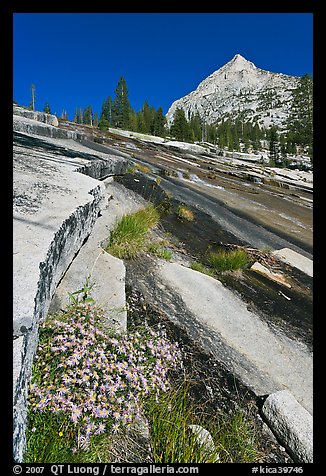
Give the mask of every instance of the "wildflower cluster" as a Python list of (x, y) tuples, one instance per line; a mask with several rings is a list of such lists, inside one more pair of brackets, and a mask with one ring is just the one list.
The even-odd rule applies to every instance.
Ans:
[(59, 319), (44, 323), (40, 330), (40, 341), (34, 365), (32, 383), (30, 387), (29, 400), (31, 410), (35, 412), (49, 412), (67, 414), (76, 430), (78, 448), (87, 449), (92, 435), (111, 431), (115, 432), (121, 427), (128, 428), (139, 414), (143, 397), (153, 392), (157, 394), (168, 389), (167, 372), (181, 363), (181, 353), (177, 345), (169, 342), (163, 329), (154, 330), (145, 325), (142, 330), (117, 338), (113, 338), (103, 331), (101, 324), (104, 318), (102, 311), (91, 304), (82, 302), (70, 307), (66, 313), (64, 320)]

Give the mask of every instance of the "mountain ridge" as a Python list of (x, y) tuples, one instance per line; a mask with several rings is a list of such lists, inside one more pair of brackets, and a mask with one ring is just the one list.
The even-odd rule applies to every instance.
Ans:
[(260, 127), (269, 128), (272, 124), (285, 129), (290, 110), (292, 91), (297, 87), (300, 77), (287, 75), (283, 73), (275, 73), (259, 68), (252, 62), (237, 53), (231, 60), (205, 78), (194, 91), (173, 102), (166, 115), (167, 121), (170, 126), (173, 121), (173, 116), (177, 108), (182, 108), (185, 112), (187, 119), (198, 113), (203, 121), (209, 124), (217, 123), (227, 117), (234, 119), (240, 116), (245, 120), (259, 123)]

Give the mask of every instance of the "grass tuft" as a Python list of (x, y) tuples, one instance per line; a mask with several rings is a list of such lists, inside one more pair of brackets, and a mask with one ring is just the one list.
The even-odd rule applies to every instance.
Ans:
[[(226, 463), (235, 462), (242, 463), (259, 461), (262, 456), (258, 443), (257, 430), (243, 411), (239, 410), (230, 416), (219, 416), (215, 418), (207, 416), (200, 405), (194, 403), (188, 398), (189, 386), (185, 383), (178, 388), (174, 388), (162, 394), (159, 399), (149, 398), (145, 407), (147, 416), (150, 426), (150, 437), (154, 463), (212, 463), (221, 462)], [(194, 424), (198, 425), (208, 430), (212, 437), (215, 448), (206, 448), (199, 444), (196, 436), (190, 431), (189, 426)]]
[(240, 269), (244, 269), (248, 267), (249, 263), (249, 257), (246, 251), (242, 249), (234, 249), (236, 250), (225, 251), (221, 251), (217, 253), (211, 252), (208, 256), (208, 262), (210, 267), (215, 271), (225, 271), (229, 270), (232, 271)]
[(158, 224), (160, 217), (158, 210), (153, 204), (151, 204), (145, 208), (133, 213), (124, 215), (116, 224), (110, 235), (110, 240), (108, 245), (106, 251), (121, 259), (133, 259), (138, 255), (140, 251), (144, 250), (146, 246), (149, 231)]
[(172, 257), (172, 251), (168, 249), (164, 246), (165, 241), (160, 242), (156, 242), (152, 241), (154, 242), (149, 243), (147, 248), (150, 253), (159, 258), (163, 259), (167, 261), (170, 261)]
[(198, 262), (192, 262), (190, 268), (194, 270), (210, 276), (214, 276), (214, 272), (210, 269), (204, 266), (202, 263)]
[(213, 455), (208, 455), (198, 446), (195, 435), (189, 430), (189, 425), (198, 420), (198, 407), (188, 404), (187, 395), (187, 385), (183, 386), (165, 393), (158, 401), (154, 399), (148, 399), (146, 407), (146, 412), (150, 425), (150, 433), (153, 456), (155, 463), (186, 463), (213, 462)]

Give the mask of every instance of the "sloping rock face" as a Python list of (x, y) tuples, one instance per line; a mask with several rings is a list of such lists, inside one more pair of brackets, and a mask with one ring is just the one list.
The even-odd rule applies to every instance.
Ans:
[[(38, 119), (30, 118), (23, 116), (17, 115), (13, 115), (13, 129), (18, 132), (18, 131), (26, 134), (30, 134), (43, 136), (60, 139), (65, 139), (67, 138), (75, 140), (87, 139), (86, 135), (76, 131), (68, 131), (60, 129), (59, 128), (48, 123), (38, 121)], [(26, 111), (29, 112), (34, 112), (32, 111)]]
[(149, 303), (168, 315), (170, 320), (186, 330), (194, 341), (220, 361), (254, 392), (257, 396), (270, 394), (288, 388), (300, 404), (312, 415), (313, 409), (313, 387), (312, 383), (313, 355), (304, 344), (288, 337), (264, 322), (256, 311), (248, 309), (246, 304), (237, 293), (227, 288), (218, 280), (176, 263), (160, 261), (159, 266), (148, 258), (141, 263), (127, 263), (127, 284), (141, 292)]
[(15, 106), (14, 104), (13, 109), (13, 114), (19, 116), (24, 117), (40, 122), (53, 126), (58, 127), (59, 123), (57, 117), (54, 115), (38, 111), (28, 110), (20, 106)]
[(210, 124), (221, 119), (227, 114), (231, 118), (240, 113), (244, 114), (246, 120), (259, 120), (260, 126), (267, 127), (272, 124), (282, 126), (288, 118), (292, 90), (298, 85), (298, 77), (266, 71), (258, 68), (251, 62), (237, 54), (225, 65), (213, 73), (200, 83), (196, 90), (175, 101), (169, 109), (166, 116), (169, 126), (172, 122), (174, 114), (177, 108), (182, 108), (185, 112), (186, 116), (189, 120), (192, 114), (198, 113), (205, 122)]
[(52, 297), (57, 285), (76, 254), (91, 232), (103, 207), (105, 187), (103, 183), (97, 180), (103, 175), (124, 173), (130, 162), (124, 158), (94, 151), (86, 146), (68, 139), (52, 139), (35, 135), (48, 130), (60, 130), (48, 124), (39, 123), (34, 127), (35, 120), (17, 116), (13, 126), (21, 121), (33, 135), (14, 132), (13, 215), (14, 220), (13, 227), (14, 248), (13, 263), (13, 356), (14, 368), (13, 372), (14, 436), (14, 460), (22, 463), (25, 444), (25, 434), (27, 411), (27, 397), (32, 365), (37, 345), (39, 322), (46, 316)]

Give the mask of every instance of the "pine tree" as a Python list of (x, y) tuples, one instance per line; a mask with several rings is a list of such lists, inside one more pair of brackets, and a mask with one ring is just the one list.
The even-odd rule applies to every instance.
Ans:
[(152, 133), (154, 116), (153, 115), (153, 108), (149, 107), (148, 100), (146, 99), (142, 107), (142, 124), (143, 130), (140, 132), (148, 133)]
[(228, 120), (226, 123), (226, 138), (228, 149), (228, 150), (233, 151), (234, 146), (234, 142), (232, 130), (230, 121)]
[(145, 127), (143, 114), (142, 110), (139, 110), (136, 114), (136, 131), (139, 132), (143, 132), (145, 131)]
[(293, 138), (293, 135), (289, 130), (286, 135), (286, 150), (287, 154), (294, 155), (296, 154), (296, 145)]
[(276, 165), (279, 161), (279, 153), (278, 138), (278, 134), (276, 128), (274, 126), (270, 128), (269, 133), (269, 148), (270, 160), (272, 164), (272, 165)]
[(128, 124), (129, 122), (129, 130), (137, 132), (137, 112), (132, 108), (130, 108), (129, 117)]
[(216, 126), (212, 124), (208, 124), (206, 127), (207, 137), (207, 141), (215, 145), (217, 142), (218, 135), (217, 134), (217, 128)]
[(112, 100), (111, 96), (108, 96), (104, 101), (102, 105), (102, 111), (101, 109), (100, 119), (98, 123), (98, 128), (103, 131), (108, 129), (111, 122), (112, 110)]
[(304, 147), (307, 146), (312, 154), (313, 136), (313, 83), (311, 75), (306, 74), (300, 78), (297, 88), (292, 91), (292, 105), (288, 123), (288, 127), (292, 141), (296, 144)]
[(44, 107), (43, 110), (44, 112), (48, 114), (52, 114), (50, 106), (48, 102), (46, 102)]
[(234, 141), (233, 147), (235, 151), (240, 151), (240, 146), (238, 134), (237, 130), (235, 125), (233, 125), (233, 143)]
[(217, 129), (218, 143), (220, 149), (224, 149), (227, 145), (226, 123), (227, 122), (223, 119), (221, 123), (219, 125)]
[(93, 106), (89, 105), (88, 106), (84, 108), (82, 119), (83, 124), (90, 125), (92, 126), (93, 124), (93, 116), (92, 107)]
[(189, 126), (191, 133), (191, 138), (193, 142), (197, 141), (201, 141), (203, 138), (203, 126), (202, 121), (198, 112), (196, 114), (192, 114), (189, 122)]
[(282, 167), (286, 167), (287, 166), (289, 162), (287, 158), (287, 151), (286, 138), (284, 134), (281, 134), (279, 139), (279, 143), (281, 159), (281, 165)]
[(243, 146), (243, 151), (247, 153), (249, 151), (250, 145), (250, 136), (249, 138), (250, 130), (251, 128), (249, 123), (247, 122), (243, 122), (242, 125), (242, 139), (244, 147)]
[(115, 98), (113, 102), (111, 122), (114, 127), (116, 127), (128, 129), (129, 123), (128, 125), (129, 120), (130, 106), (128, 96), (128, 91), (127, 87), (126, 82), (122, 75), (115, 91)]
[(189, 125), (185, 116), (185, 111), (181, 108), (177, 108), (174, 114), (173, 121), (170, 130), (171, 135), (175, 137), (176, 139), (181, 141), (185, 141), (189, 140), (190, 134), (190, 132)]
[(82, 110), (83, 109), (75, 107), (77, 108), (75, 108), (74, 118), (73, 122), (78, 123), (76, 124), (80, 124), (82, 123), (83, 113), (82, 115)]
[(259, 150), (261, 146), (260, 141), (261, 132), (258, 124), (256, 122), (252, 129), (251, 140), (251, 144), (254, 151), (258, 151)]
[(165, 137), (166, 133), (166, 118), (163, 111), (162, 107), (160, 107), (155, 111), (153, 125), (154, 130), (153, 131), (154, 135), (162, 137)]

